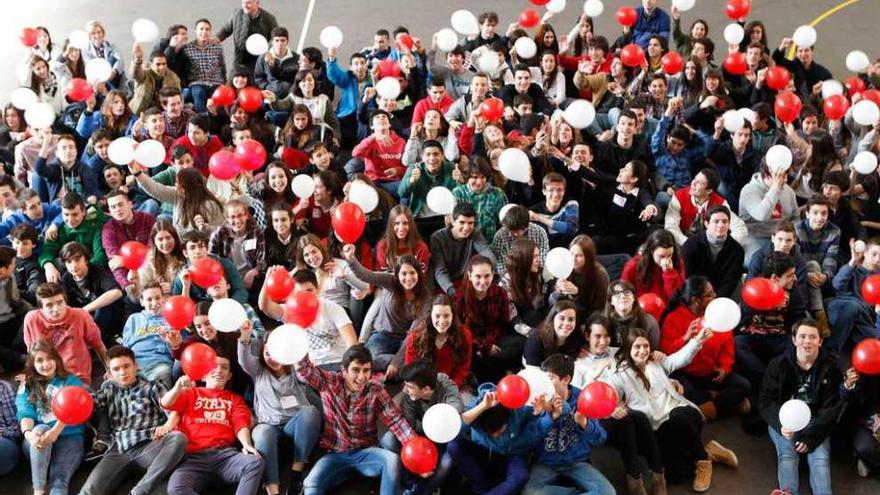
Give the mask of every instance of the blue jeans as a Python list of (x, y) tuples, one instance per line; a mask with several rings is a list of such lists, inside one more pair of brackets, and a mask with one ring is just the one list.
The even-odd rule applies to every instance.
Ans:
[[(793, 442), (783, 436), (771, 426), (768, 430), (777, 452), (778, 466), (778, 478), (779, 488), (793, 495), (798, 495), (799, 477), (798, 467), (800, 455), (795, 449)], [(828, 495), (832, 494), (831, 485), (830, 454), (830, 437), (811, 452), (806, 454), (810, 472), (810, 485), (813, 495)]]
[(211, 86), (194, 84), (189, 87), (194, 109), (198, 113), (203, 113), (207, 111), (207, 100), (216, 88), (216, 86)]
[(399, 200), (398, 188), (401, 182), (399, 179), (395, 181), (385, 182), (375, 182), (376, 185), (390, 194), (396, 199)]
[(322, 416), (314, 406), (304, 406), (291, 418), (283, 425), (272, 425), (261, 423), (255, 427), (252, 434), (255, 447), (259, 451), (265, 462), (263, 481), (268, 484), (279, 484), (278, 444), (281, 435), (290, 440), (292, 444), (293, 462), (307, 462), (320, 435)]
[(374, 332), (369, 336), (366, 346), (370, 351), (372, 356), (372, 367), (374, 371), (384, 371), (390, 363), (394, 356), (399, 350), (406, 336), (384, 332)]
[[(42, 449), (38, 449), (26, 440), (23, 443), (23, 450), (31, 465), (32, 483), (34, 490), (47, 491), (51, 495), (67, 495), (70, 481), (74, 473), (79, 466), (84, 454), (84, 439), (82, 435), (60, 436), (52, 445)], [(49, 425), (38, 425), (33, 429), (40, 434), (50, 430)]]
[(792, 343), (788, 335), (744, 335), (735, 335), (735, 371), (747, 379), (751, 383), (753, 391), (760, 390), (760, 385), (768, 363), (774, 358), (784, 353)]
[(479, 445), (460, 437), (447, 444), (447, 451), (452, 457), (455, 467), (466, 479), (471, 489), (478, 495), (518, 495), (529, 479), (528, 457), (520, 455), (504, 455), (493, 453)]
[[(404, 491), (404, 495), (424, 495), (429, 494), (442, 487), (446, 479), (453, 469), (453, 463), (451, 455), (447, 452), (444, 445), (437, 445), (440, 456), (434, 474), (428, 478), (424, 479), (407, 472), (404, 473), (405, 483), (407, 487)], [(380, 446), (385, 449), (398, 454), (401, 449), (401, 445), (392, 432), (388, 431), (380, 438)]]
[(331, 452), (326, 454), (315, 464), (303, 483), (304, 495), (322, 495), (356, 475), (373, 478), (380, 477), (380, 495), (396, 495), (400, 492), (401, 476), (401, 467), (399, 455), (378, 447), (370, 447), (363, 449), (347, 452)]
[(14, 470), (17, 466), (20, 453), (18, 443), (4, 437), (0, 437), (0, 476), (4, 476)]
[[(553, 467), (540, 464), (536, 464), (532, 467), (529, 480), (522, 492), (522, 495), (615, 495), (616, 491), (612, 484), (605, 478), (601, 472), (587, 462), (576, 462), (565, 466)], [(568, 480), (575, 488), (553, 485), (557, 480)]]
[(160, 381), (169, 388), (173, 387), (174, 381), (172, 375), (173, 367), (173, 363), (157, 363), (150, 367), (146, 367), (142, 369), (142, 373), (145, 378), (150, 381)]
[(161, 212), (161, 204), (156, 200), (151, 198), (145, 200), (135, 207), (136, 211), (147, 213), (154, 217), (158, 216)]

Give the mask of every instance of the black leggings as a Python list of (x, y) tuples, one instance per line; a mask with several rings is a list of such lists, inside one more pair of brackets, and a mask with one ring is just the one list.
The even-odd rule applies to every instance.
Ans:
[(522, 369), (522, 355), (526, 340), (523, 336), (511, 333), (503, 336), (499, 339), (496, 345), (502, 350), (494, 356), (487, 355), (479, 356), (475, 354), (472, 361), (472, 370), (479, 383), (488, 382), (496, 382), (502, 378), (509, 372), (516, 372)]
[(703, 419), (698, 409), (688, 406), (680, 406), (675, 408), (670, 412), (669, 417), (655, 432), (665, 467), (667, 480), (673, 483), (680, 482), (693, 478), (696, 461), (709, 459), (701, 439)]
[[(712, 376), (708, 377), (700, 377), (678, 371), (670, 375), (681, 383), (685, 390), (684, 397), (698, 405), (708, 402), (714, 402), (718, 411), (726, 413), (733, 412), (737, 405), (750, 395), (751, 389), (750, 382), (737, 373), (731, 372), (722, 383), (715, 383)], [(715, 391), (719, 394), (713, 400), (711, 391)]]
[(639, 455), (644, 457), (650, 469), (655, 472), (661, 472), (664, 467), (661, 453), (647, 416), (642, 412), (630, 410), (628, 415), (621, 419), (609, 418), (599, 421), (607, 433), (607, 443), (615, 448), (620, 452), (626, 473), (632, 477), (637, 478), (641, 476), (641, 467), (639, 461)]

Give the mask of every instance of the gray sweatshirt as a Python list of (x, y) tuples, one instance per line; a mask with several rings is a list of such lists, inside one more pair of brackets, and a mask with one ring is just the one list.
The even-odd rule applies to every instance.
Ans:
[[(780, 223), (787, 221), (794, 223), (798, 220), (798, 211), (796, 194), (790, 186), (786, 185), (780, 190), (767, 186), (759, 173), (754, 174), (750, 182), (744, 186), (740, 194), (739, 209), (739, 215), (746, 224), (750, 237), (757, 238), (770, 238)], [(773, 217), (778, 203), (782, 209)]]
[(459, 413), (463, 412), (464, 404), (459, 389), (455, 384), (446, 374), (438, 373), (437, 376), (438, 384), (431, 399), (414, 401), (406, 394), (402, 394), (401, 409), (408, 423), (420, 434), (424, 434), (422, 426), (422, 418), (427, 410), (433, 405), (441, 403), (445, 403), (453, 406)]
[(432, 234), (430, 242), (432, 270), (436, 284), (446, 293), (451, 295), (454, 289), (453, 280), (461, 278), (464, 274), (465, 268), (468, 261), (472, 256), (477, 254), (488, 257), (498, 266), (491, 248), (481, 233), (475, 229), (471, 236), (464, 240), (455, 240), (449, 228), (444, 228)]

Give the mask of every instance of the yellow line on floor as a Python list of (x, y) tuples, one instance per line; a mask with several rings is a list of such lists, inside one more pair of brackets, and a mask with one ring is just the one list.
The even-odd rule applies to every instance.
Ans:
[[(862, 0), (847, 0), (835, 6), (830, 8), (813, 19), (809, 24), (810, 26), (815, 27), (827, 18), (845, 8), (853, 4), (860, 2)], [(787, 57), (789, 59), (793, 59), (796, 51), (796, 47), (793, 43), (788, 50)]]

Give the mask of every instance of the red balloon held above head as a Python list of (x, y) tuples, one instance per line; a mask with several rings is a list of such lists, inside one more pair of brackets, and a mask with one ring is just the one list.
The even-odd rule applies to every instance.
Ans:
[(401, 70), (398, 62), (389, 58), (385, 58), (379, 63), (378, 72), (380, 80), (386, 77), (391, 77), (398, 78), (401, 74)]
[(735, 75), (744, 75), (748, 70), (748, 65), (745, 54), (739, 51), (728, 54), (723, 61), (723, 68), (729, 73)]
[(119, 255), (122, 259), (122, 265), (129, 270), (139, 270), (146, 260), (148, 252), (147, 246), (140, 242), (136, 241), (126, 241), (120, 248)]
[(642, 310), (653, 316), (655, 320), (659, 322), (662, 314), (666, 307), (666, 304), (661, 297), (654, 293), (646, 293), (638, 297), (638, 303)]
[(225, 107), (229, 107), (235, 101), (236, 95), (235, 89), (228, 85), (219, 85), (214, 91), (211, 98), (216, 106)]
[(516, 375), (507, 375), (499, 381), (496, 392), (496, 396), (501, 405), (510, 409), (519, 409), (527, 404), (530, 394), (530, 388), (528, 383), (523, 377)]
[(362, 209), (357, 205), (351, 202), (346, 201), (338, 205), (331, 215), (331, 222), (334, 232), (338, 239), (348, 244), (356, 242), (362, 234), (366, 224), (366, 219)]
[(785, 89), (791, 79), (791, 75), (789, 71), (780, 65), (775, 65), (775, 66), (768, 68), (766, 74), (766, 85), (771, 89), (779, 91)]
[(194, 301), (187, 296), (179, 295), (175, 295), (167, 298), (163, 304), (161, 314), (172, 329), (181, 330), (185, 328), (191, 324), (196, 314), (196, 305)]
[(622, 26), (626, 26), (631, 27), (636, 23), (638, 19), (638, 15), (636, 9), (629, 6), (623, 6), (618, 8), (615, 15), (618, 23)]
[(487, 99), (480, 104), (479, 109), (479, 114), (488, 121), (491, 122), (498, 121), (503, 116), (504, 110), (504, 102), (499, 98), (493, 97)]
[(258, 170), (266, 163), (267, 157), (267, 152), (264, 146), (258, 141), (252, 139), (248, 139), (239, 143), (235, 149), (235, 157), (239, 164), (241, 169), (252, 171)]
[(317, 318), (320, 310), (320, 302), (315, 294), (311, 292), (301, 291), (292, 293), (283, 304), (284, 321), (288, 323), (296, 325), (306, 330), (313, 325)]
[(852, 98), (856, 94), (864, 92), (866, 88), (865, 82), (857, 76), (853, 76), (844, 81), (844, 85), (850, 98)]
[(780, 307), (785, 303), (785, 290), (779, 285), (767, 278), (758, 277), (749, 280), (743, 285), (742, 294), (742, 300), (750, 307), (759, 311), (765, 311)]
[(22, 30), (20, 37), (20, 40), (24, 46), (29, 47), (33, 47), (37, 45), (38, 41), (38, 35), (39, 33), (37, 29), (27, 27)]
[(725, 9), (725, 13), (728, 18), (732, 20), (738, 20), (746, 17), (749, 15), (752, 5), (751, 0), (728, 0)]
[(185, 374), (193, 381), (202, 381), (216, 366), (217, 356), (215, 351), (207, 344), (199, 342), (190, 344), (185, 347), (181, 355), (181, 366)]
[(620, 52), (620, 57), (621, 61), (625, 66), (632, 67), (636, 67), (642, 65), (646, 60), (644, 51), (638, 44), (630, 43), (622, 48)]
[(414, 42), (412, 37), (406, 33), (399, 33), (395, 38), (396, 44), (403, 46), (408, 50), (412, 50), (414, 46)]
[(684, 61), (680, 54), (674, 51), (671, 51), (662, 56), (661, 61), (661, 65), (664, 72), (668, 75), (675, 75), (680, 73), (683, 69), (684, 65)]
[(866, 278), (862, 284), (861, 289), (862, 296), (866, 303), (872, 306), (880, 304), (880, 274), (876, 275), (872, 275)]
[(829, 120), (836, 121), (844, 118), (849, 107), (849, 103), (846, 97), (839, 94), (830, 96), (823, 101), (823, 111), (825, 115)]
[(418, 475), (427, 474), (433, 472), (436, 468), (439, 456), (438, 450), (435, 444), (425, 437), (419, 436), (414, 436), (407, 441), (402, 447), (400, 454), (402, 464), (410, 471)]
[(852, 356), (852, 364), (858, 372), (869, 375), (876, 375), (880, 374), (880, 339), (870, 338), (861, 341), (855, 346)]
[(93, 410), (93, 399), (91, 395), (84, 387), (78, 386), (65, 386), (52, 397), (51, 409), (57, 420), (66, 425), (78, 425), (84, 423), (89, 420)]
[(266, 291), (266, 295), (274, 302), (280, 302), (285, 301), (294, 289), (294, 283), (289, 273), (284, 269), (277, 269), (267, 276), (264, 285)]
[(84, 102), (94, 95), (94, 90), (85, 79), (79, 78), (72, 78), (67, 85), (66, 94), (69, 99), (74, 102)]
[(536, 26), (540, 21), (540, 16), (535, 10), (530, 8), (525, 8), (520, 14), (518, 20), (519, 25), (526, 28), (530, 28)]
[(225, 181), (231, 180), (238, 176), (241, 171), (241, 167), (234, 152), (224, 149), (213, 154), (209, 160), (208, 168), (211, 174), (218, 179)]
[(222, 264), (217, 260), (211, 257), (206, 257), (195, 260), (191, 265), (189, 269), (189, 276), (192, 282), (201, 288), (206, 290), (215, 285), (225, 276), (224, 270)]
[(263, 103), (263, 97), (260, 89), (253, 87), (245, 87), (240, 90), (238, 96), (238, 100), (241, 108), (250, 113), (255, 112), (260, 109)]
[(862, 98), (871, 101), (880, 106), (880, 90), (874, 89), (866, 89), (862, 94)]
[(785, 91), (777, 94), (774, 104), (775, 113), (778, 119), (785, 123), (789, 123), (798, 119), (802, 108), (802, 103), (799, 97), (791, 91)]
[(618, 405), (619, 397), (616, 391), (612, 386), (600, 381), (594, 381), (585, 387), (581, 392), (577, 402), (577, 410), (583, 415), (589, 418), (602, 419), (609, 417)]

